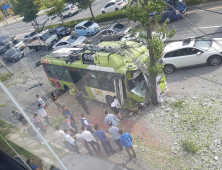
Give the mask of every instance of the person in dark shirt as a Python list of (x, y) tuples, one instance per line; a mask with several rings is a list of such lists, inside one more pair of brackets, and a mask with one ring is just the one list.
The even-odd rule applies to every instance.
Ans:
[(66, 107), (64, 107), (63, 110), (63, 114), (66, 118), (66, 115), (69, 115), (70, 116), (70, 120), (75, 124), (76, 124), (72, 114), (71, 114), (70, 110)]
[(88, 115), (91, 113), (88, 112), (88, 108), (84, 99), (82, 95), (84, 93), (76, 90), (75, 91), (76, 95), (75, 96), (76, 104), (77, 102), (78, 100), (78, 102)]
[(29, 167), (33, 170), (42, 170), (40, 169), (39, 169), (37, 165), (33, 165), (33, 161), (29, 159), (27, 159), (26, 163), (28, 163), (26, 164), (30, 166)]
[(59, 111), (59, 109), (62, 109), (62, 106), (57, 102), (57, 98), (54, 93), (51, 93), (51, 99), (57, 107)]

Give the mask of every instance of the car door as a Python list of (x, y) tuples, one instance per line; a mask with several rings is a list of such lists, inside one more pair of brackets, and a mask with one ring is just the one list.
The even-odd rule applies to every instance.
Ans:
[(106, 13), (110, 12), (115, 11), (115, 2), (112, 2), (108, 3), (105, 7), (105, 11)]
[(103, 41), (104, 41), (108, 40), (109, 36), (108, 37), (108, 32), (109, 31), (105, 30), (101, 32), (101, 36), (100, 40)]
[(173, 65), (178, 68), (180, 67), (184, 67), (183, 66), (181, 62), (180, 50), (174, 50), (176, 51), (172, 51), (165, 54), (164, 55), (162, 59), (165, 64), (169, 64)]
[[(186, 55), (181, 56), (181, 60), (184, 67), (189, 66), (195, 65), (202, 64), (206, 63), (206, 56), (204, 52), (198, 49), (194, 48), (187, 48), (183, 49), (181, 49), (181, 54), (183, 53), (185, 54), (185, 50), (186, 50), (187, 55), (186, 53)], [(198, 53), (199, 52), (201, 53)]]
[(82, 35), (82, 26), (77, 26), (75, 30), (75, 33), (78, 35)]

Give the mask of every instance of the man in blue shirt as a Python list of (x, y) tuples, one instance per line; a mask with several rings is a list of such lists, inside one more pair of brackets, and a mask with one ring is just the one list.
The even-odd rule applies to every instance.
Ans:
[[(128, 133), (123, 133), (123, 131), (121, 128), (119, 131), (120, 135), (121, 133), (120, 142), (122, 146), (124, 146), (127, 152), (130, 157), (130, 159), (132, 159), (136, 157), (136, 153), (135, 152), (132, 144), (132, 140), (133, 140), (130, 134)], [(132, 153), (130, 151), (131, 149)], [(133, 152), (133, 157), (132, 155)]]
[[(109, 155), (111, 151), (111, 154), (114, 154), (115, 152), (116, 151), (112, 149), (110, 142), (108, 137), (109, 137), (107, 133), (106, 134), (103, 130), (99, 130), (98, 128), (98, 124), (96, 124), (95, 123), (94, 128), (96, 131), (95, 130), (94, 134), (100, 141), (107, 155)], [(109, 148), (109, 150), (107, 149)], [(108, 148), (107, 147), (108, 145)]]
[(114, 114), (110, 114), (110, 113), (107, 109), (105, 112), (106, 115), (105, 120), (105, 126), (107, 126), (108, 122), (112, 122), (113, 126), (117, 127), (115, 126), (117, 126), (117, 122), (119, 122), (119, 118), (118, 120)]
[(39, 169), (37, 165), (33, 165), (33, 161), (29, 159), (27, 159), (26, 163), (28, 163), (26, 164), (30, 166), (29, 167), (33, 170), (42, 170), (40, 169)]

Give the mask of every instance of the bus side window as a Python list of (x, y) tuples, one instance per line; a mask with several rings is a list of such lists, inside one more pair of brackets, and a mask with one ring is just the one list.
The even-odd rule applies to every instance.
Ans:
[(97, 89), (101, 89), (101, 88), (97, 80), (96, 75), (93, 71), (89, 71), (86, 76), (86, 79), (89, 85), (89, 87), (96, 88)]
[(97, 79), (99, 82), (102, 89), (103, 90), (111, 92), (115, 92), (114, 82), (112, 78), (109, 79), (107, 75), (107, 73), (102, 72), (98, 72), (97, 74), (96, 72)]

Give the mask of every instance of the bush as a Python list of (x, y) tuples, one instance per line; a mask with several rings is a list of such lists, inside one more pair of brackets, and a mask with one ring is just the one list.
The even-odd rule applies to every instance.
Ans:
[(187, 140), (183, 140), (182, 143), (182, 145), (186, 151), (192, 153), (196, 153), (199, 149), (200, 148), (196, 145), (197, 144), (192, 141), (190, 141), (186, 139)]
[(97, 15), (95, 18), (95, 22), (99, 23), (100, 22), (104, 22), (108, 21), (115, 20), (123, 18), (127, 18), (124, 14), (123, 15), (121, 10), (117, 10), (119, 11), (116, 11), (104, 14)]
[(172, 105), (175, 107), (177, 107), (182, 108), (183, 106), (183, 101), (181, 100), (179, 100)]

